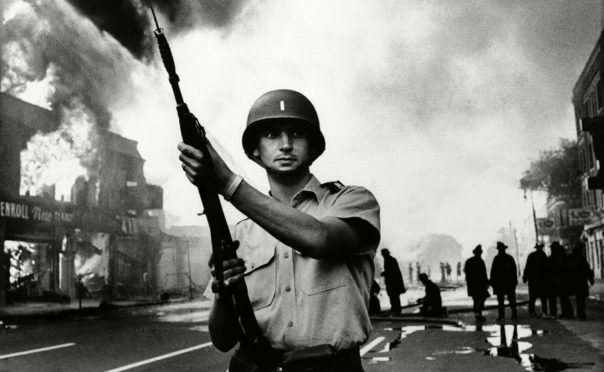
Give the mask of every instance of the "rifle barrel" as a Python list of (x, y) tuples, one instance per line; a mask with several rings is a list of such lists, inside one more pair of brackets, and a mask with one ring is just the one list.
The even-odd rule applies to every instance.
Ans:
[(161, 29), (158, 23), (155, 12), (150, 0), (148, 2), (148, 4), (151, 10), (152, 14), (156, 27), (157, 30), (161, 32)]

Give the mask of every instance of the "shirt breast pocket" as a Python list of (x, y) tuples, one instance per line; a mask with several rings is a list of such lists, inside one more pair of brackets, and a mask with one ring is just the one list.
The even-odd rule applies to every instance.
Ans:
[(246, 262), (247, 269), (245, 273), (245, 279), (251, 303), (254, 309), (257, 310), (267, 307), (273, 302), (276, 291), (276, 277), (275, 256), (276, 248), (274, 245), (270, 245), (255, 247), (243, 245), (239, 251)]

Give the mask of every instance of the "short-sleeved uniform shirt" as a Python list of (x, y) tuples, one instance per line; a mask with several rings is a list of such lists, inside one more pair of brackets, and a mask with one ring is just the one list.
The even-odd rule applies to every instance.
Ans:
[(256, 317), (264, 335), (274, 348), (286, 350), (328, 343), (338, 349), (346, 349), (365, 342), (371, 330), (368, 308), (370, 290), (374, 274), (373, 258), (379, 241), (380, 218), (378, 201), (366, 188), (354, 186), (328, 187), (312, 176), (310, 181), (292, 200), (291, 206), (320, 220), (325, 217), (334, 217), (346, 220), (356, 219), (366, 225), (364, 231), (371, 231), (372, 239), (364, 239), (363, 249), (353, 253), (345, 259), (314, 259), (306, 256), (279, 241), (251, 220), (246, 219), (237, 224), (234, 233), (234, 238), (240, 242), (238, 256), (246, 260), (245, 280)]

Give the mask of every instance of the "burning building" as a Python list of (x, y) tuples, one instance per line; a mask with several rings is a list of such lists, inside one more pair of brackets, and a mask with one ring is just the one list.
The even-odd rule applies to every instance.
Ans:
[[(136, 142), (106, 130), (90, 127), (87, 134), (75, 134), (65, 127), (66, 115), (30, 104), (2, 92), (0, 99), (0, 238), (0, 303), (38, 298), (65, 300), (75, 297), (77, 281), (82, 280), (90, 295), (111, 298), (135, 295), (157, 285), (157, 264), (160, 258), (163, 222), (163, 190), (158, 186), (148, 184), (143, 173), (144, 161), (138, 151)], [(75, 123), (87, 127), (81, 115), (75, 115)]]

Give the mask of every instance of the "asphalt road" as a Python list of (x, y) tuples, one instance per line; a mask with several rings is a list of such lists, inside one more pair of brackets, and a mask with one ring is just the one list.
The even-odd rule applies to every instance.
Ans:
[[(5, 324), (0, 327), (0, 371), (221, 371), (226, 371), (230, 353), (221, 353), (211, 346), (207, 329), (208, 303), (197, 302), (111, 311), (102, 316), (87, 316), (51, 321), (27, 321), (20, 324)], [(503, 324), (494, 323), (495, 311), (487, 311), (487, 323), (475, 325), (472, 313), (456, 314), (445, 320), (395, 319), (373, 320), (374, 331), (366, 344), (360, 349), (366, 372), (389, 371), (525, 371), (604, 370), (604, 356), (590, 340), (601, 340), (602, 326), (601, 316), (604, 303), (591, 301), (588, 315), (595, 321), (557, 321), (538, 318), (529, 318), (525, 308), (520, 308), (518, 324), (507, 321)], [(593, 336), (580, 338), (572, 331), (573, 327), (591, 328)]]
[(134, 311), (120, 311), (101, 317), (88, 317), (50, 322), (28, 322), (16, 325), (5, 325), (4, 330), (0, 331), (0, 371), (167, 371), (225, 371), (229, 356), (216, 350), (211, 345), (207, 328), (207, 309), (168, 307), (151, 308)]

